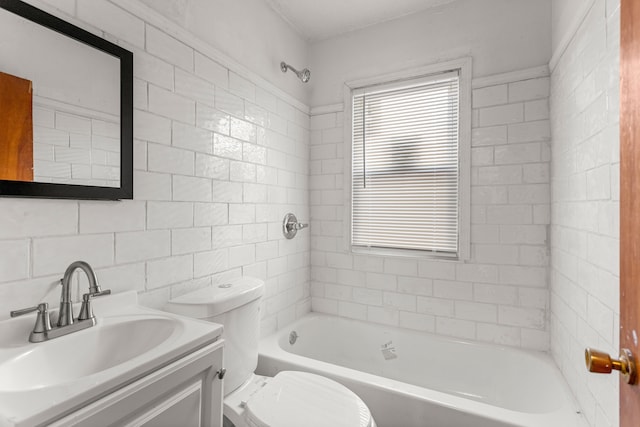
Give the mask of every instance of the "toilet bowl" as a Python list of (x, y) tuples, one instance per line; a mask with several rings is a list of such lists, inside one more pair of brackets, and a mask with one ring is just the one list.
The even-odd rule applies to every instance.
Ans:
[(225, 427), (375, 427), (375, 423), (368, 408), (356, 394), (339, 383), (319, 375), (294, 371), (284, 371), (271, 378), (253, 374), (257, 364), (260, 321), (260, 301), (264, 292), (264, 281), (255, 278), (243, 277), (234, 279), (223, 284), (198, 290), (173, 299), (166, 305), (165, 310), (178, 314), (222, 324), (224, 328), (225, 350), (224, 356), (226, 372), (224, 380), (224, 403), (223, 410)]

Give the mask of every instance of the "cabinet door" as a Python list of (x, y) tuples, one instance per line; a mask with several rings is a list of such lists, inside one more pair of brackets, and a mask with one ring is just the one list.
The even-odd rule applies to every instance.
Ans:
[(138, 418), (124, 425), (127, 427), (166, 427), (170, 426), (193, 427), (202, 427), (202, 420), (201, 418), (203, 402), (203, 396), (202, 381), (197, 381), (187, 387), (183, 390), (169, 396), (169, 398), (161, 402), (155, 407), (145, 413), (141, 414)]
[(83, 427), (131, 426), (160, 427), (222, 427), (222, 383), (217, 373), (223, 366), (223, 341), (221, 340), (194, 352), (148, 375), (117, 390), (48, 425), (52, 427), (74, 426)]

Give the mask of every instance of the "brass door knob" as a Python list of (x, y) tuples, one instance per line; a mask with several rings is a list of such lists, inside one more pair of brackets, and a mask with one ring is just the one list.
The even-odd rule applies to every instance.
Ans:
[(588, 371), (596, 373), (610, 373), (614, 370), (619, 370), (627, 384), (635, 384), (637, 375), (635, 361), (630, 350), (626, 349), (622, 349), (618, 360), (613, 359), (606, 353), (595, 349), (587, 348), (585, 351), (585, 361)]

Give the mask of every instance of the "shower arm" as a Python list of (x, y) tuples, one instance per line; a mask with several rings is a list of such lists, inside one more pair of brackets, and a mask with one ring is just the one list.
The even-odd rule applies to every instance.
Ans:
[(288, 64), (287, 65), (284, 61), (280, 63), (281, 72), (286, 73), (289, 68), (292, 72), (293, 71), (300, 80), (305, 83), (309, 81), (310, 77), (310, 70), (306, 68), (300, 71)]

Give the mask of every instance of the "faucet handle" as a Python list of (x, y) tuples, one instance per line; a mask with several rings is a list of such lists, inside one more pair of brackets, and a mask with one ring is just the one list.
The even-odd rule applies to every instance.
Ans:
[(13, 311), (9, 312), (11, 317), (16, 317), (37, 311), (38, 312), (34, 326), (29, 338), (30, 342), (40, 342), (44, 340), (48, 332), (52, 330), (51, 326), (47, 303), (41, 303), (36, 306), (28, 308)]
[(83, 301), (85, 295), (89, 295), (92, 297), (97, 297), (101, 296), (110, 295), (111, 294), (111, 290), (107, 289), (106, 290), (102, 290), (95, 292), (91, 292), (88, 294), (83, 294)]
[(111, 294), (111, 290), (107, 289), (107, 290), (95, 292), (91, 292), (83, 295), (83, 299), (81, 309), (78, 318), (79, 321), (82, 321), (91, 319), (95, 319), (92, 308), (91, 304), (91, 300), (93, 297), (97, 297)]
[(39, 311), (44, 310), (44, 311), (48, 310), (48, 304), (46, 303), (41, 303), (37, 305), (32, 307), (16, 310), (10, 312), (10, 317), (16, 317), (31, 313), (37, 311)]

